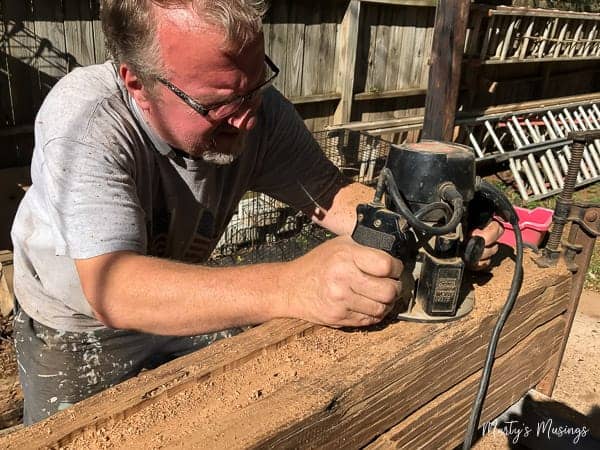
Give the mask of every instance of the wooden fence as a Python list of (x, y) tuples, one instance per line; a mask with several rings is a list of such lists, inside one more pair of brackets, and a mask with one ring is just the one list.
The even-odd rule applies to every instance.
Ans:
[[(276, 85), (297, 107), (310, 129), (319, 130), (330, 124), (358, 120), (371, 120), (421, 114), (427, 82), (427, 60), (431, 45), (436, 0), (316, 1), (273, 0), (264, 25), (267, 52), (283, 71)], [(32, 145), (31, 129), (36, 112), (48, 91), (57, 80), (75, 67), (102, 62), (107, 57), (98, 16), (98, 0), (0, 0), (0, 140), (0, 168), (28, 164)]]
[[(264, 22), (266, 50), (283, 71), (275, 84), (295, 105), (311, 130), (319, 131), (333, 124), (353, 122), (369, 122), (418, 117), (423, 115), (437, 0), (271, 0), (271, 6)], [(0, 0), (0, 168), (28, 165), (33, 145), (32, 126), (36, 112), (48, 91), (58, 79), (74, 68), (104, 61), (107, 57), (99, 19), (99, 0)], [(552, 89), (560, 89), (559, 95), (572, 95), (593, 91), (592, 84), (597, 85), (597, 65), (574, 66), (553, 83), (553, 73), (566, 70), (539, 64), (507, 68), (487, 67), (468, 67), (463, 73), (461, 104), (466, 109), (556, 96)], [(578, 83), (564, 83), (577, 71)]]

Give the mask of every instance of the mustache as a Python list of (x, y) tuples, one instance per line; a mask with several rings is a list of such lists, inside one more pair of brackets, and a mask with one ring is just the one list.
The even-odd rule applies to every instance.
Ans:
[(222, 133), (227, 134), (241, 134), (242, 132), (241, 130), (228, 124), (229, 123), (220, 123), (214, 130), (212, 134), (214, 135)]

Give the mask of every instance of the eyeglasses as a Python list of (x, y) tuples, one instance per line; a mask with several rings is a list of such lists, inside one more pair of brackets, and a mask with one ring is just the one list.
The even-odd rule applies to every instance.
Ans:
[(265, 62), (266, 78), (264, 82), (249, 92), (244, 95), (235, 97), (234, 99), (226, 102), (214, 104), (206, 106), (199, 103), (169, 81), (161, 77), (157, 77), (157, 80), (164, 85), (189, 106), (199, 114), (206, 117), (207, 116), (214, 120), (221, 120), (236, 113), (245, 104), (249, 104), (263, 94), (265, 90), (271, 86), (281, 70), (271, 61), (271, 59), (265, 55)]

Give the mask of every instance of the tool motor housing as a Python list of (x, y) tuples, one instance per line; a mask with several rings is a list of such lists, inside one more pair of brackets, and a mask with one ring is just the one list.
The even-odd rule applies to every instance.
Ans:
[[(476, 177), (475, 164), (475, 158), (472, 151), (467, 146), (451, 143), (425, 140), (418, 143), (398, 145), (393, 145), (387, 158), (386, 167), (390, 169), (399, 190), (411, 208), (415, 212), (425, 205), (441, 201), (440, 188), (443, 184), (452, 183), (461, 194), (465, 204), (474, 198)], [(389, 209), (394, 210), (389, 200), (385, 203)]]
[[(461, 252), (464, 241), (463, 229), (466, 225), (466, 209), (462, 208), (453, 211), (444, 189), (451, 185), (454, 197), (460, 197), (463, 205), (474, 199), (476, 180), (474, 155), (468, 147), (456, 144), (433, 141), (423, 141), (418, 143), (392, 146), (385, 166), (391, 174), (384, 183), (394, 183), (409, 211), (399, 207), (387, 188), (385, 205), (377, 200), (367, 205), (359, 205), (357, 212), (358, 218), (353, 237), (359, 243), (384, 250), (403, 261), (412, 270), (415, 283), (411, 298), (404, 311), (397, 315), (399, 319), (418, 321), (442, 321), (453, 320), (467, 314), (473, 307), (473, 295), (468, 302), (461, 287), (465, 265)], [(427, 234), (427, 227), (434, 227), (444, 220), (448, 223), (450, 214), (463, 214), (454, 229), (436, 234)], [(414, 215), (413, 227), (408, 224), (407, 215)]]

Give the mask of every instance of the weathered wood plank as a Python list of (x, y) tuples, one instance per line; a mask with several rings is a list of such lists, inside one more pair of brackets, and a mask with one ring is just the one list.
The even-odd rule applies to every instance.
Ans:
[(371, 62), (371, 84), (368, 90), (375, 93), (387, 91), (393, 87), (390, 85), (386, 84), (386, 78), (387, 71), (391, 69), (388, 65), (390, 55), (390, 37), (391, 33), (389, 21), (389, 15), (391, 12), (390, 6), (381, 5), (378, 9), (378, 16), (375, 26), (377, 30), (376, 34), (373, 59)]
[[(280, 319), (270, 322), (227, 340), (219, 341), (201, 351), (177, 359), (160, 367), (113, 387), (110, 391), (119, 393), (119, 399), (115, 402), (113, 397), (106, 391), (75, 405), (67, 411), (54, 415), (42, 423), (31, 426), (20, 432), (0, 440), (0, 448), (39, 448), (48, 446), (48, 442), (68, 442), (86, 429), (99, 427), (116, 419), (122, 419), (167, 396), (173, 395), (189, 385), (218, 374), (242, 364), (271, 348), (275, 348), (306, 334), (314, 332), (317, 326), (301, 321)], [(111, 405), (107, 410), (106, 400), (109, 396)]]
[(4, 7), (4, 1), (0, 5), (0, 36), (2, 37), (0, 40), (0, 128), (6, 128), (14, 126), (14, 122), (13, 109), (10, 88), (10, 81), (8, 67), (8, 41), (6, 38), (6, 27)]
[(321, 37), (321, 6), (311, 2), (312, 7), (308, 12), (304, 34), (304, 64), (302, 69), (303, 73), (302, 78), (302, 94), (307, 95), (320, 94), (319, 88), (320, 76), (321, 74), (320, 69), (324, 62), (319, 60), (319, 52)]
[[(94, 34), (91, 16), (92, 12), (88, 1), (74, 0), (64, 0), (64, 5), (65, 15), (68, 20), (64, 21), (65, 44), (66, 53), (69, 55), (68, 64), (68, 70), (71, 71), (74, 67), (91, 65), (95, 63), (94, 47)], [(78, 20), (73, 18), (78, 16)]]
[(392, 90), (388, 91), (376, 92), (364, 92), (355, 94), (354, 99), (358, 101), (371, 100), (390, 98), (399, 98), (403, 97), (425, 95), (427, 91), (423, 88), (405, 88), (407, 89)]
[(438, 0), (362, 0), (363, 3), (370, 3), (391, 5), (400, 6), (409, 6), (430, 7), (434, 7), (438, 5)]
[[(13, 127), (15, 122), (14, 117), (13, 102), (11, 94), (10, 75), (8, 64), (8, 41), (6, 32), (7, 30), (6, 26), (4, 6), (5, 2), (0, 2), (0, 36), (2, 37), (0, 40), (0, 132)], [(11, 164), (10, 157), (6, 154), (14, 152), (15, 143), (12, 136), (7, 136), (3, 141), (3, 147), (0, 153), (0, 168)]]
[(64, 18), (64, 13), (61, 0), (33, 0), (34, 13), (36, 18), (35, 23), (35, 34), (39, 44), (36, 55), (36, 67), (38, 71), (39, 82), (41, 90), (42, 100), (46, 96), (49, 91), (58, 80), (60, 78), (68, 73), (69, 65), (69, 59), (66, 52)]
[(289, 20), (286, 47), (286, 61), (285, 70), (287, 74), (285, 95), (293, 97), (299, 97), (303, 94), (302, 90), (304, 58), (305, 34), (305, 24), (300, 18), (305, 7), (301, 2), (292, 2), (288, 9), (288, 14)]
[(386, 91), (391, 91), (399, 89), (398, 81), (400, 70), (402, 66), (402, 61), (401, 57), (403, 49), (401, 46), (402, 40), (402, 36), (406, 22), (405, 8), (395, 7), (390, 9), (390, 15), (389, 19), (390, 25), (390, 32), (388, 54), (386, 68), (385, 81)]
[[(170, 440), (170, 445), (207, 445), (226, 448), (241, 448), (254, 446), (295, 447), (326, 445), (323, 439), (345, 439), (343, 445), (337, 441), (332, 444), (353, 447), (359, 446), (351, 437), (360, 435), (360, 429), (373, 422), (372, 412), (384, 410), (399, 420), (428, 398), (414, 395), (415, 389), (431, 389), (431, 399), (447, 388), (447, 383), (456, 383), (457, 376), (476, 371), (481, 365), (487, 340), (496, 315), (492, 311), (499, 307), (500, 299), (491, 300), (496, 306), (488, 305), (490, 314), (480, 326), (476, 324), (481, 318), (440, 327), (435, 334), (436, 326), (409, 324), (394, 325), (369, 336), (369, 353), (362, 348), (335, 364), (331, 368), (315, 375), (315, 379), (304, 379), (277, 391), (270, 396), (227, 417), (209, 418), (195, 422), (198, 432), (192, 435), (186, 434), (182, 441)], [(518, 340), (565, 309), (564, 301), (556, 299), (557, 288), (548, 290), (544, 295), (539, 292), (544, 288), (533, 289), (535, 280), (529, 279), (526, 285), (533, 290), (521, 299), (507, 327), (514, 334), (500, 345), (499, 354), (507, 351)], [(441, 343), (449, 345), (462, 355), (458, 361)], [(448, 379), (439, 380), (439, 373), (448, 373)], [(253, 378), (250, 373), (243, 383)], [(566, 288), (559, 282), (561, 292)], [(533, 312), (535, 317), (525, 320)], [(432, 379), (436, 379), (436, 383), (427, 383)], [(386, 427), (385, 422), (377, 426)], [(347, 422), (357, 420), (356, 424)]]
[[(39, 81), (35, 67), (35, 56), (38, 46), (35, 35), (34, 24), (31, 0), (7, 0), (3, 3), (6, 32), (7, 64), (12, 104), (12, 116), (15, 126), (32, 124), (38, 107), (41, 103), (41, 95)], [(19, 136), (13, 138), (11, 147), (5, 147), (0, 162), (1, 168), (25, 164), (29, 161), (33, 145), (33, 140), (31, 136)]]
[(84, 1), (89, 1), (90, 6), (92, 15), (92, 26), (94, 38), (94, 55), (95, 63), (102, 63), (106, 61), (110, 56), (106, 47), (103, 33), (101, 23), (99, 19), (99, 0), (81, 0)]
[[(288, 53), (286, 45), (287, 43), (287, 35), (288, 27), (285, 21), (286, 17), (286, 4), (283, 2), (275, 2), (272, 6), (269, 12), (269, 22), (264, 24), (263, 30), (265, 38), (265, 47), (272, 60), (281, 68), (285, 69), (275, 81), (275, 86), (285, 94), (289, 91), (288, 85), (290, 76), (296, 76), (288, 70), (287, 59), (292, 57)], [(271, 17), (276, 17), (279, 19), (275, 22), (271, 21)], [(278, 20), (283, 18), (283, 24)]]
[(404, 26), (402, 27), (401, 42), (401, 57), (400, 55), (401, 65), (398, 73), (397, 88), (412, 88), (417, 87), (411, 84), (411, 76), (412, 66), (416, 63), (413, 52), (416, 42), (416, 26), (419, 9), (415, 7), (402, 8), (404, 15)]
[[(486, 295), (479, 301), (475, 312), (465, 320), (449, 324), (434, 325), (397, 323), (360, 336), (366, 347), (359, 347), (318, 373), (283, 386), (270, 395), (224, 417), (194, 417), (196, 433), (185, 435), (185, 444), (201, 446), (208, 444), (221, 448), (236, 448), (260, 445), (299, 446), (307, 443), (340, 447), (363, 445), (372, 439), (374, 430), (379, 434), (388, 429), (432, 399), (480, 369), (490, 333), (504, 299), (502, 289), (494, 296)], [(276, 321), (229, 340), (223, 341), (110, 389), (19, 433), (0, 440), (0, 446), (15, 448), (65, 444), (82, 432), (102, 426), (110, 433), (110, 426), (161, 399), (165, 401), (192, 385), (208, 382), (208, 378), (227, 372), (308, 332), (315, 331), (314, 327), (295, 321)], [(497, 352), (497, 357), (506, 353), (537, 328), (563, 312), (565, 308), (564, 291), (568, 291), (569, 276), (561, 272), (537, 272), (526, 277), (525, 288), (508, 322)], [(255, 379), (245, 368), (244, 385)], [(169, 444), (176, 445), (177, 436), (169, 436)], [(318, 328), (317, 333), (330, 333), (334, 331)], [(155, 432), (160, 433), (160, 423), (156, 423)]]
[[(369, 450), (400, 448), (452, 448), (462, 442), (472, 404), (482, 372), (477, 372), (412, 414), (406, 419), (366, 447)], [(508, 353), (496, 359), (480, 423), (492, 420), (526, 393), (543, 375), (547, 367), (547, 362), (554, 357), (554, 346), (559, 341), (564, 323), (564, 317), (560, 316), (537, 329)]]
[(335, 57), (337, 44), (337, 26), (338, 20), (341, 20), (337, 13), (338, 8), (333, 5), (327, 6), (320, 4), (321, 13), (319, 17), (320, 25), (320, 41), (317, 50), (319, 55), (318, 58), (320, 69), (320, 73), (318, 78), (317, 87), (319, 93), (334, 92), (337, 90), (337, 66)]
[(341, 94), (341, 98), (334, 115), (334, 123), (343, 123), (351, 121), (352, 107), (352, 96), (353, 96), (358, 46), (359, 24), (361, 5), (360, 1), (356, 0), (350, 0), (343, 18), (338, 39), (340, 43), (340, 58), (339, 67), (337, 75), (337, 82), (338, 90)]
[[(374, 436), (387, 430), (414, 411), (481, 368), (491, 331), (496, 317), (494, 313), (481, 322), (466, 320), (432, 334), (431, 328), (424, 333), (403, 324), (407, 333), (380, 336), (382, 341), (372, 343), (372, 348), (385, 345), (386, 351), (378, 355), (376, 351), (349, 356), (336, 367), (319, 375), (318, 381), (290, 388), (299, 397), (321, 393), (318, 402), (306, 408), (306, 415), (299, 421), (297, 417), (276, 427), (269, 417), (269, 429), (265, 436), (258, 436), (259, 430), (240, 430), (236, 443), (246, 434), (257, 436), (255, 441), (250, 438), (243, 445), (282, 448), (298, 448), (309, 442), (312, 447), (357, 448), (370, 442)], [(503, 355), (537, 328), (563, 312), (566, 307), (567, 295), (557, 298), (556, 286), (534, 296), (534, 291), (516, 307), (506, 326), (496, 356)], [(278, 411), (281, 419), (284, 402), (294, 397), (284, 389), (275, 393), (272, 399), (259, 406), (261, 410)], [(231, 434), (233, 423), (239, 423), (259, 412), (251, 406), (249, 410), (234, 414), (224, 422), (225, 429), (214, 429), (215, 434)], [(198, 432), (191, 442), (200, 442), (196, 437), (215, 438), (213, 433)], [(229, 448), (235, 442), (226, 438), (221, 442)], [(533, 305), (541, 308), (531, 317)], [(559, 291), (569, 289), (562, 281)]]
[(341, 98), (341, 94), (337, 93), (326, 93), (322, 94), (319, 94), (303, 96), (295, 97), (288, 97), (288, 99), (291, 103), (296, 104), (316, 103), (323, 102), (329, 102), (334, 100), (338, 100)]
[(433, 25), (433, 22), (430, 23), (430, 12), (433, 13), (433, 10), (419, 10), (416, 19), (414, 34), (415, 32), (413, 55), (415, 61), (411, 68), (409, 78), (409, 86), (414, 87), (427, 86), (422, 79), (423, 67), (424, 65), (428, 67), (426, 63), (431, 52), (431, 47), (426, 48), (427, 40), (427, 36), (429, 31)]
[(504, 6), (499, 6), (494, 9), (489, 10), (488, 14), (491, 16), (502, 16), (541, 17), (545, 17), (554, 18), (556, 17), (565, 18), (587, 20), (596, 20), (600, 19), (600, 14), (596, 13), (566, 11), (555, 9), (529, 8)]
[(428, 87), (428, 95), (426, 101), (423, 138), (451, 141), (453, 137), (454, 123), (461, 72), (461, 66), (470, 4), (469, 0), (450, 0), (441, 3), (437, 10), (434, 31), (434, 36)]

